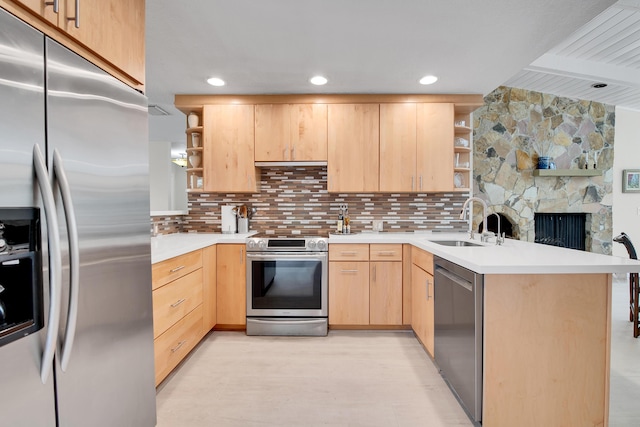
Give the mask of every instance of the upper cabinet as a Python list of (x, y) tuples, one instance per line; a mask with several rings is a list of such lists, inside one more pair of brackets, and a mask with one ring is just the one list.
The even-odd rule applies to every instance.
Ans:
[(255, 106), (255, 162), (286, 162), (327, 161), (327, 105), (321, 104), (260, 104)]
[(418, 191), (450, 191), (454, 189), (454, 154), (453, 150), (454, 138), (453, 122), (454, 118), (454, 105), (449, 103), (426, 103), (417, 105), (417, 164), (416, 168), (419, 179)]
[(416, 103), (404, 103), (400, 104), (380, 104), (380, 192), (410, 192), (419, 190), (419, 181), (416, 171), (416, 152), (417, 148), (416, 125)]
[(453, 123), (454, 119), (454, 105), (450, 103), (404, 103), (400, 104), (380, 104), (380, 191), (393, 192), (450, 191), (454, 189), (454, 157), (453, 153), (454, 133)]
[(374, 192), (379, 190), (378, 176), (379, 166), (379, 152), (380, 110), (379, 104), (328, 104), (328, 141), (327, 186), (329, 192)]
[[(0, 6), (4, 7), (48, 35), (132, 86), (141, 89), (145, 85), (145, 0), (50, 0), (0, 0)], [(54, 4), (58, 9), (54, 11)]]
[(254, 164), (254, 105), (224, 105), (205, 105), (203, 109), (203, 148), (204, 190), (214, 192), (257, 192), (258, 171)]
[[(204, 176), (204, 191), (219, 192), (253, 192), (257, 190), (256, 169), (263, 162), (327, 162), (327, 190), (332, 193), (419, 192), (468, 192), (471, 186), (472, 156), (472, 112), (484, 103), (481, 95), (348, 95), (176, 95), (174, 105), (184, 113), (204, 111), (202, 129), (188, 128), (187, 150), (191, 153), (203, 152), (201, 171), (192, 165), (190, 173), (195, 175), (195, 188), (200, 190), (199, 173)], [(193, 145), (193, 135), (200, 132), (204, 135), (202, 149)]]

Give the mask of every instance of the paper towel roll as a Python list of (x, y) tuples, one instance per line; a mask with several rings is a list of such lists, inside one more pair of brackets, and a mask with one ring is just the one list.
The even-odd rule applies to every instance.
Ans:
[(229, 234), (237, 232), (237, 225), (236, 216), (233, 210), (234, 210), (235, 206), (233, 205), (225, 205), (221, 207), (222, 211), (222, 233)]

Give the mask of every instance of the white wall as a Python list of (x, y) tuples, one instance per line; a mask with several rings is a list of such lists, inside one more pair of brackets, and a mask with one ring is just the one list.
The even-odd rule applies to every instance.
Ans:
[(154, 141), (149, 144), (149, 159), (150, 197), (150, 211), (165, 211), (172, 210), (171, 205), (171, 190), (173, 186), (171, 180), (171, 143), (167, 141)]
[[(622, 174), (624, 169), (640, 169), (640, 112), (617, 107), (616, 113), (613, 178), (613, 205), (612, 209), (613, 225), (613, 237), (624, 231), (630, 238), (636, 250), (640, 254), (640, 193), (622, 193)], [(623, 245), (613, 242), (613, 255), (624, 257), (629, 257)]]

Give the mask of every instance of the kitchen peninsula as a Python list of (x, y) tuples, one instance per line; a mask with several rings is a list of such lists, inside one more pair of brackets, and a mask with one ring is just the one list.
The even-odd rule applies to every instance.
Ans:
[[(612, 273), (640, 272), (640, 262), (622, 258), (577, 251), (507, 239), (502, 246), (474, 241), (478, 246), (457, 247), (438, 244), (438, 240), (469, 240), (464, 233), (386, 233), (382, 232), (329, 237), (330, 247), (346, 244), (403, 244), (403, 265), (409, 264), (409, 269), (403, 268), (403, 283), (411, 271), (411, 252), (434, 255), (484, 275), (484, 311), (483, 426), (517, 425), (607, 425), (609, 397), (611, 295)], [(153, 262), (157, 263), (164, 258), (195, 250), (188, 240), (211, 245), (243, 241), (243, 236), (187, 234), (152, 238)], [(410, 295), (403, 295), (403, 304), (411, 303)], [(412, 289), (404, 285), (403, 294)], [(167, 246), (171, 246), (171, 252), (164, 252)], [(415, 330), (414, 322), (408, 321)]]

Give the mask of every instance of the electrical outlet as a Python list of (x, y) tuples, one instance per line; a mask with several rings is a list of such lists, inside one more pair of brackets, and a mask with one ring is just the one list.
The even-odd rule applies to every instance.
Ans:
[(383, 231), (383, 220), (374, 220), (372, 221), (372, 225), (373, 231), (374, 231), (378, 232)]
[(637, 210), (637, 215), (640, 216), (640, 207), (638, 207)]

